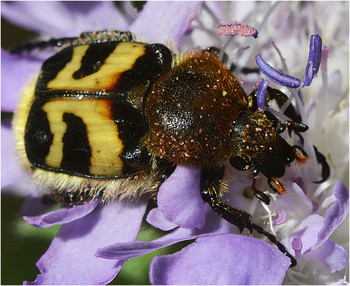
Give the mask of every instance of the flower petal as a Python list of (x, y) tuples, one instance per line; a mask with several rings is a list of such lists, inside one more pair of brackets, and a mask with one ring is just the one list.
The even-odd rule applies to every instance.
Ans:
[(181, 166), (177, 166), (173, 174), (160, 186), (157, 198), (158, 200), (158, 208), (162, 211), (164, 216), (167, 220), (185, 228), (193, 228), (195, 227), (202, 228), (205, 222), (205, 214), (206, 214), (204, 206), (205, 204), (200, 194), (200, 167)]
[(46, 204), (43, 203), (43, 196), (29, 195), (22, 206), (20, 214), (22, 216), (37, 216), (41, 214), (50, 209), (52, 205)]
[(95, 201), (82, 205), (66, 208), (61, 208), (57, 210), (37, 216), (32, 217), (28, 216), (24, 216), (23, 219), (28, 223), (34, 226), (41, 228), (45, 228), (50, 227), (54, 225), (65, 224), (82, 218), (90, 213), (97, 207), (101, 200), (95, 200)]
[(42, 274), (38, 275), (36, 281), (32, 283), (24, 282), (27, 284), (78, 284), (82, 285), (101, 284), (107, 284), (115, 277), (123, 265), (124, 261), (109, 260), (98, 258), (94, 255), (98, 249), (116, 241), (133, 241), (137, 236), (147, 204), (139, 201), (140, 202), (116, 202), (96, 209), (85, 217), (63, 225), (47, 251), (38, 261), (37, 266)]
[(156, 42), (166, 44), (173, 41), (177, 44), (188, 28), (190, 24), (199, 14), (202, 3), (201, 1), (187, 1), (183, 2), (161, 1), (149, 1), (144, 6), (138, 17), (132, 25), (131, 24), (130, 30), (137, 35), (142, 40), (146, 40), (150, 42)]
[(178, 226), (177, 225), (165, 219), (163, 213), (158, 209), (160, 208), (155, 208), (151, 210), (147, 216), (147, 217), (146, 221), (153, 226), (164, 231), (168, 231), (173, 229)]
[(2, 111), (14, 111), (17, 105), (22, 92), (23, 87), (32, 79), (34, 80), (35, 74), (39, 72), (42, 62), (43, 61), (35, 57), (27, 57), (15, 55), (12, 55), (1, 49), (1, 107)]
[(1, 171), (1, 189), (11, 184), (16, 182), (18, 180), (23, 177), (23, 173), (21, 169), (18, 164), (17, 159), (15, 155), (15, 143), (13, 137), (13, 133), (11, 129), (1, 124), (1, 162), (2, 166)]
[(257, 65), (258, 65), (261, 72), (274, 82), (280, 85), (292, 88), (297, 88), (299, 87), (301, 83), (299, 79), (285, 74), (281, 73), (265, 62), (259, 54), (255, 57)]
[(295, 253), (291, 245), (294, 238), (300, 238), (302, 244), (301, 255), (305, 254), (312, 250), (315, 245), (317, 241), (317, 235), (322, 227), (325, 219), (321, 216), (316, 214), (312, 214), (303, 221), (300, 225), (296, 227), (296, 231), (295, 231), (287, 238), (282, 241), (282, 243), (291, 254)]
[(212, 210), (207, 211), (206, 224), (202, 229), (193, 228), (195, 229), (178, 228), (168, 234), (153, 241), (148, 241), (122, 242), (111, 245), (99, 250), (96, 256), (108, 259), (128, 259), (137, 257), (179, 242), (194, 239), (201, 236), (213, 236), (226, 233), (232, 233), (233, 225), (229, 223), (214, 213)]
[(73, 22), (69, 14), (69, 11), (59, 2), (38, 2), (27, 1), (23, 2), (2, 3), (2, 16), (9, 21), (28, 30), (32, 30), (40, 33), (53, 34), (60, 32), (59, 35), (63, 36), (63, 32), (69, 30), (69, 28), (73, 26)]
[(3, 3), (2, 8), (2, 15), (9, 21), (26, 29), (35, 31), (46, 37), (72, 37), (77, 36), (83, 32), (110, 29), (128, 30), (128, 23), (124, 16), (118, 11), (113, 3), (108, 1), (64, 2), (39, 2), (23, 1), (25, 2)]
[(328, 239), (321, 246), (316, 249), (306, 254), (306, 256), (325, 265), (333, 273), (336, 271), (342, 270), (346, 266), (347, 260), (347, 253), (343, 247), (335, 243)]
[(303, 87), (308, 86), (310, 85), (313, 79), (317, 74), (320, 66), (322, 53), (322, 40), (320, 36), (318, 35), (312, 35), (310, 38), (309, 55), (308, 62), (305, 71), (303, 83)]
[(323, 243), (330, 237), (334, 230), (338, 228), (347, 216), (349, 211), (349, 193), (347, 188), (342, 182), (338, 182), (333, 188), (334, 195), (337, 200), (327, 211), (325, 216), (323, 228), (318, 232), (318, 240), (314, 248), (316, 248)]
[(171, 255), (159, 256), (154, 257), (150, 265), (150, 282), (153, 284), (161, 284), (165, 285), (170, 284), (230, 284), (234, 285), (245, 284), (281, 284), (284, 278), (286, 271), (290, 265), (290, 259), (285, 256), (275, 247), (258, 239), (240, 235), (227, 234), (213, 237), (204, 237), (198, 238), (195, 242), (176, 253)]

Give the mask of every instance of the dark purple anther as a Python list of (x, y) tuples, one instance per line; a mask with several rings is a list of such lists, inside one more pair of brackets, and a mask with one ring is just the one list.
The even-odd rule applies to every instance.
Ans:
[(270, 79), (277, 84), (292, 88), (297, 88), (299, 87), (301, 83), (299, 79), (291, 76), (289, 75), (283, 74), (279, 72), (264, 61), (259, 54), (254, 58), (256, 58), (256, 62), (259, 67), (259, 68), (263, 74), (264, 74)]
[(266, 95), (265, 97), (267, 87), (269, 83), (269, 81), (267, 80), (261, 79), (258, 86), (257, 91), (257, 105), (259, 109), (264, 109), (266, 106)]
[(304, 79), (303, 83), (303, 87), (308, 86), (310, 85), (313, 79), (317, 75), (320, 65), (322, 54), (322, 40), (320, 36), (318, 35), (312, 35), (310, 38), (309, 55), (308, 62), (305, 71)]

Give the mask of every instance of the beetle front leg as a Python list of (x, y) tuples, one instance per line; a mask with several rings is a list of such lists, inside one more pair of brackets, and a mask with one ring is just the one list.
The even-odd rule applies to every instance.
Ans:
[(210, 168), (202, 167), (201, 174), (201, 180), (200, 184), (201, 188), (201, 195), (204, 201), (207, 202), (216, 213), (226, 220), (239, 228), (241, 233), (245, 227), (251, 232), (253, 231), (253, 223), (249, 214), (241, 210), (232, 207), (224, 203), (218, 199), (220, 187), (222, 183), (223, 179), (224, 171), (224, 167), (214, 167)]
[(291, 259), (291, 267), (296, 266), (296, 260), (277, 239), (275, 236), (266, 231), (261, 227), (253, 223), (251, 215), (241, 210), (232, 207), (224, 203), (218, 199), (219, 190), (223, 180), (224, 171), (224, 167), (215, 167), (209, 168), (203, 167), (201, 171), (201, 180), (200, 184), (201, 188), (201, 195), (204, 201), (208, 203), (214, 211), (224, 219), (229, 222), (238, 227), (241, 233), (246, 227), (252, 234), (253, 229), (259, 233), (267, 237), (270, 241), (276, 245), (281, 252)]

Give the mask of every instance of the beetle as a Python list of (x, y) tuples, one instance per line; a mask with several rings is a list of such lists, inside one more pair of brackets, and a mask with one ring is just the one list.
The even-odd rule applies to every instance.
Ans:
[[(120, 198), (132, 198), (147, 194), (154, 195), (159, 187), (174, 170), (177, 165), (201, 165), (201, 196), (215, 212), (238, 227), (241, 233), (245, 227), (251, 232), (255, 230), (267, 237), (296, 264), (295, 260), (275, 237), (253, 223), (251, 216), (245, 212), (223, 203), (219, 198), (228, 187), (224, 176), (227, 160), (236, 169), (244, 171), (252, 170), (253, 178), (251, 189), (257, 198), (268, 204), (270, 198), (255, 186), (259, 173), (264, 175), (273, 191), (281, 194), (285, 191), (283, 185), (279, 180), (293, 161), (303, 162), (308, 158), (301, 146), (290, 146), (281, 135), (285, 129), (295, 133), (302, 139), (301, 133), (307, 130), (291, 103), (285, 113), (292, 120), (282, 122), (271, 113), (265, 110), (258, 109), (256, 90), (247, 95), (237, 80), (218, 57), (214, 49), (193, 50), (179, 56), (174, 55), (169, 48), (161, 44), (140, 43), (131, 32), (109, 31), (83, 33), (77, 38), (53, 39), (49, 41), (31, 43), (16, 49), (14, 53), (32, 52), (36, 48), (44, 49), (52, 46), (61, 49), (44, 62), (36, 81), (29, 85), (15, 114), (14, 123), (19, 156), (36, 181), (46, 187), (57, 200), (77, 204), (101, 197), (105, 200)], [(287, 96), (275, 89), (267, 88), (266, 101), (275, 100), (280, 107), (286, 102)], [(319, 161), (323, 167), (323, 181), (329, 176), (329, 168), (323, 155), (316, 152)]]

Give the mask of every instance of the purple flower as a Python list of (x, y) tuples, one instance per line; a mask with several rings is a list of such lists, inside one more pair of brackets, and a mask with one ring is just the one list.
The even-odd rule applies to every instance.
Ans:
[[(183, 241), (190, 243), (180, 251), (169, 255), (155, 256), (150, 264), (149, 275), (151, 284), (279, 284), (286, 283), (297, 284), (334, 283), (342, 280), (341, 271), (347, 263), (346, 250), (338, 243), (333, 242), (330, 237), (337, 230), (348, 215), (348, 189), (341, 181), (349, 158), (344, 159), (347, 142), (343, 141), (348, 104), (341, 104), (343, 89), (348, 88), (348, 77), (341, 78), (343, 71), (337, 72), (329, 69), (330, 74), (322, 74), (322, 87), (315, 92), (322, 100), (303, 91), (305, 102), (305, 112), (310, 130), (305, 139), (318, 145), (320, 151), (332, 157), (337, 176), (319, 185), (311, 183), (318, 171), (310, 167), (298, 167), (294, 165), (287, 169), (283, 182), (287, 192), (283, 195), (272, 195), (271, 204), (267, 207), (248, 197), (245, 190), (251, 187), (251, 177), (247, 173), (229, 169), (230, 188), (222, 200), (253, 215), (253, 221), (278, 236), (289, 252), (296, 256), (298, 263), (296, 267), (290, 268), (290, 260), (273, 245), (261, 239), (238, 233), (237, 228), (216, 215), (200, 196), (200, 168), (196, 166), (178, 166), (174, 172), (160, 187), (157, 198), (158, 205), (147, 213), (147, 223), (168, 233), (152, 241), (135, 241), (147, 206), (147, 201), (114, 201), (102, 206), (99, 200), (75, 207), (65, 207), (43, 214), (47, 207), (31, 196), (27, 201), (22, 214), (27, 222), (40, 228), (62, 225), (46, 253), (39, 259), (37, 266), (40, 272), (33, 284), (105, 284), (110, 282), (119, 272), (125, 261)], [(232, 19), (237, 12), (237, 20), (259, 27), (259, 40), (247, 38), (232, 43), (233, 47), (227, 65), (231, 66), (233, 58), (238, 67), (255, 66), (254, 60), (255, 54), (264, 53), (264, 57), (277, 66), (271, 51), (269, 37), (276, 39), (277, 44), (288, 45), (282, 48), (291, 74), (300, 74), (305, 66), (299, 66), (305, 51), (299, 48), (309, 40), (305, 37), (310, 17), (317, 24), (323, 22), (310, 12), (326, 4), (320, 3), (305, 3), (303, 10), (295, 3), (286, 3), (252, 2), (148, 2), (140, 12), (135, 12), (130, 4), (123, 2), (121, 12), (110, 2), (17, 2), (2, 4), (2, 16), (18, 25), (37, 32), (41, 38), (74, 36), (85, 31), (108, 29), (130, 30), (138, 35), (143, 41), (170, 43), (176, 51), (192, 47), (219, 46), (223, 44), (214, 31), (220, 19)], [(2, 51), (2, 111), (14, 111), (23, 87), (39, 69), (44, 58), (39, 52), (30, 55), (15, 56)], [(2, 186), (8, 186), (25, 178), (14, 158), (14, 143), (9, 125), (2, 121), (2, 162), (6, 163), (6, 169), (2, 167)], [(272, 79), (283, 85), (294, 88), (298, 86), (298, 79), (278, 72), (258, 57), (263, 72), (278, 74)], [(237, 78), (244, 81), (243, 86), (248, 94), (259, 79), (259, 75), (237, 74)], [(310, 51), (312, 71), (318, 72), (319, 57)], [(328, 54), (329, 61), (335, 56), (341, 58), (340, 51), (333, 49)], [(326, 122), (319, 120), (330, 111), (333, 116)], [(274, 30), (273, 35), (267, 35), (270, 29), (264, 29), (262, 23)], [(259, 101), (262, 108), (264, 90), (260, 92)], [(258, 20), (260, 16), (271, 15), (271, 19)], [(259, 182), (263, 188), (268, 188), (263, 181)], [(330, 144), (335, 144), (339, 148), (332, 149)], [(335, 131), (334, 124), (340, 127)]]

